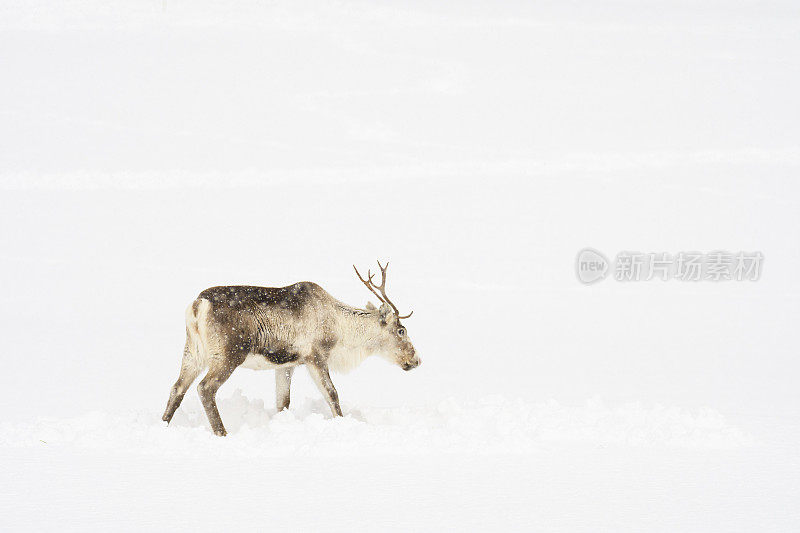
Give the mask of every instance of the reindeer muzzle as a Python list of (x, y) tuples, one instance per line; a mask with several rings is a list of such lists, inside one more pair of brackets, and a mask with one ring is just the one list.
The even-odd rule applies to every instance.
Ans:
[(401, 366), (403, 370), (408, 371), (409, 371), (417, 367), (421, 364), (421, 360), (417, 358), (417, 359), (414, 360), (410, 362), (404, 362)]

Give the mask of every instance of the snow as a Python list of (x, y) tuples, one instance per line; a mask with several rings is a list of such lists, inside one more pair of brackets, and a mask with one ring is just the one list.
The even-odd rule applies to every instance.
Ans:
[(229, 439), (212, 436), (198, 401), (189, 397), (168, 428), (153, 409), (123, 413), (95, 412), (76, 417), (3, 425), (0, 453), (13, 494), (25, 497), (3, 504), (3, 515), (10, 524), (55, 528), (71, 523), (100, 529), (111, 522), (124, 530), (175, 528), (209, 530), (226, 527), (348, 530), (354, 528), (399, 530), (440, 528), (527, 529), (531, 523), (557, 531), (591, 531), (597, 529), (717, 529), (732, 522), (741, 528), (791, 529), (798, 517), (791, 492), (775, 491), (773, 486), (796, 487), (798, 464), (784, 447), (757, 441), (712, 409), (688, 410), (633, 404), (611, 407), (596, 399), (577, 407), (550, 401), (538, 403), (495, 396), (467, 403), (449, 399), (429, 408), (344, 406), (345, 417), (332, 419), (323, 400), (305, 400), (280, 414), (236, 390), (218, 402), (229, 431)]
[[(333, 456), (347, 455), (357, 448), (359, 455), (466, 453), (526, 453), (546, 443), (588, 443), (594, 445), (618, 445), (716, 449), (734, 449), (754, 446), (753, 438), (727, 422), (721, 414), (708, 408), (695, 412), (661, 406), (648, 408), (636, 403), (610, 408), (597, 399), (582, 406), (564, 406), (553, 400), (537, 404), (497, 396), (470, 403), (447, 399), (433, 407), (345, 408), (343, 418), (330, 419), (328, 406), (321, 400), (307, 400), (282, 412), (265, 408), (263, 399), (248, 399), (239, 388), (229, 397), (219, 399), (218, 404), (233, 442), (225, 445), (228, 452), (242, 457)], [(34, 423), (3, 426), (4, 445), (14, 447), (36, 446), (40, 443), (49, 446), (158, 455), (170, 450), (185, 455), (202, 457), (218, 448), (218, 442), (207, 430), (207, 420), (200, 404), (190, 398), (170, 424), (174, 429), (167, 429), (155, 411), (137, 410), (124, 415), (98, 411), (70, 419), (41, 419)]]
[[(0, 373), (0, 529), (147, 530), (277, 529), (302, 530), (795, 531), (800, 527), (800, 402), (797, 319), (800, 314), (800, 122), (798, 118), (800, 13), (793, 2), (579, 2), (412, 4), (185, 0), (111, 1), (5, 0), (0, 7)], [(220, 284), (280, 285), (313, 280), (346, 304), (364, 305), (370, 297), (349, 265), (372, 265), (376, 258), (392, 262), (387, 288), (398, 307), (415, 313), (405, 324), (423, 364), (409, 373), (373, 358), (349, 374), (333, 376), (346, 416), (335, 420), (304, 369), (295, 373), (290, 411), (275, 412), (273, 373), (238, 369), (218, 394), (228, 438), (213, 437), (192, 386), (169, 427), (159, 420), (178, 370), (185, 335), (183, 310), (203, 288)], [(763, 273), (757, 282), (578, 282), (575, 255), (588, 246), (612, 258), (620, 251), (664, 252), (729, 250), (764, 253)]]
[(793, 489), (797, 487), (798, 465), (793, 450), (756, 441), (709, 408), (695, 411), (636, 405), (609, 407), (595, 400), (580, 406), (565, 406), (553, 401), (536, 404), (497, 396), (471, 403), (447, 400), (432, 408), (345, 408), (345, 417), (332, 420), (322, 400), (307, 400), (280, 414), (236, 390), (219, 403), (229, 429), (229, 439), (216, 438), (208, 430), (197, 401), (190, 400), (167, 429), (151, 409), (115, 414), (101, 411), (69, 419), (49, 419), (3, 427), (4, 440), (0, 452), (13, 500), (2, 503), (4, 520), (21, 527), (54, 528), (73, 526), (100, 528), (112, 523), (125, 530), (176, 528), (210, 530), (227, 527), (349, 530), (353, 528), (398, 530), (421, 529), (527, 529), (531, 524), (557, 531), (592, 531), (597, 529), (714, 530), (734, 525), (734, 529), (791, 530), (798, 518)]

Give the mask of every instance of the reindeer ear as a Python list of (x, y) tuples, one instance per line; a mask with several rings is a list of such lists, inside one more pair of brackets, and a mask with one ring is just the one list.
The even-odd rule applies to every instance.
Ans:
[(384, 302), (379, 308), (379, 312), (382, 325), (386, 325), (390, 316), (394, 314), (392, 307)]
[(371, 310), (369, 311), (375, 310), (377, 309), (373, 303), (369, 301), (368, 301), (365, 307), (366, 309), (367, 310)]

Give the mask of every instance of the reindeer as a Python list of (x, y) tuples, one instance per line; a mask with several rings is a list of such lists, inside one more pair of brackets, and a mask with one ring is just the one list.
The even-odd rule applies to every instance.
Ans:
[(315, 283), (301, 282), (278, 288), (250, 286), (220, 286), (203, 290), (186, 311), (186, 340), (179, 378), (172, 387), (163, 420), (169, 423), (188, 389), (203, 369), (209, 369), (197, 388), (213, 432), (219, 436), (225, 436), (226, 432), (215, 401), (216, 392), (238, 367), (260, 370), (274, 369), (276, 373), (276, 404), (279, 411), (289, 407), (291, 378), (295, 367), (304, 364), (335, 416), (342, 416), (337, 392), (330, 377), (329, 369), (344, 372), (351, 370), (370, 355), (379, 355), (407, 371), (417, 367), (421, 362), (400, 320), (410, 317), (413, 312), (403, 317), (385, 293), (387, 263), (385, 267), (378, 262), (382, 280), (380, 286), (373, 281), (373, 275), (369, 269), (365, 280), (353, 264), (358, 279), (382, 302), (379, 308), (368, 302), (365, 309), (352, 307), (337, 300)]

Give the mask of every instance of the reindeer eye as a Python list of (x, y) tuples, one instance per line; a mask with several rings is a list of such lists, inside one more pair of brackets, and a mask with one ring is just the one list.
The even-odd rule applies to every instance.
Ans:
[(399, 328), (397, 331), (398, 335), (400, 336), (404, 336), (406, 332), (404, 328)]

